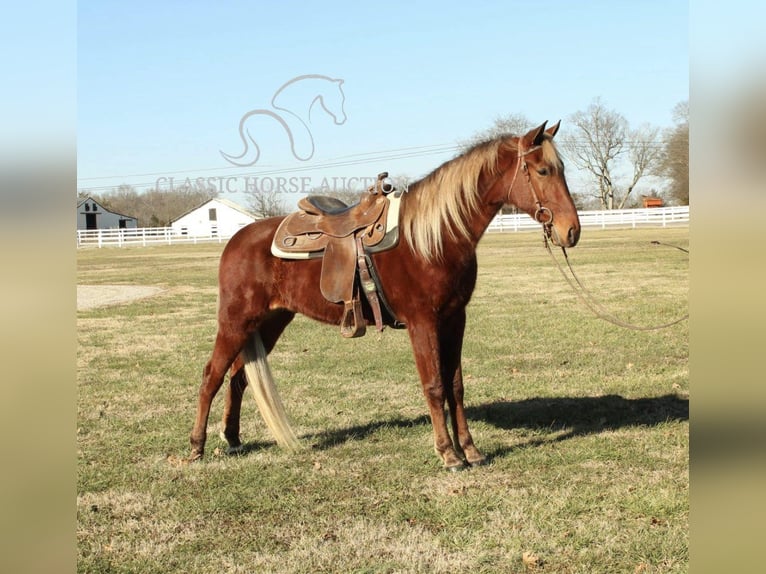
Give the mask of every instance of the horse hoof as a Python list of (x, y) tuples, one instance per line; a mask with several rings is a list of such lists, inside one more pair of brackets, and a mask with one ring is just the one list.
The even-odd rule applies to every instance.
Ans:
[(478, 467), (487, 465), (489, 462), (487, 458), (482, 457), (482, 458), (473, 461), (469, 461), (470, 466), (473, 467)]
[(202, 460), (203, 456), (203, 452), (192, 452), (189, 457), (185, 460), (185, 462), (190, 463), (200, 460)]
[(226, 449), (226, 454), (229, 455), (235, 455), (243, 452), (244, 450), (244, 445), (242, 444), (238, 444), (240, 445), (230, 446)]
[(463, 463), (462, 463), (454, 465), (446, 466), (445, 467), (446, 470), (452, 473), (455, 473), (460, 472), (466, 469), (468, 467)]

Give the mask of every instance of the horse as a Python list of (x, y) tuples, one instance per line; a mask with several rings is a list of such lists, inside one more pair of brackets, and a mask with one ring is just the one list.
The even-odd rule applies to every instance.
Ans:
[[(386, 326), (406, 326), (433, 428), (434, 450), (448, 471), (485, 464), (487, 460), (475, 445), (466, 420), (461, 356), (467, 309), (477, 278), (477, 246), (487, 227), (503, 205), (512, 204), (540, 223), (546, 240), (564, 248), (575, 247), (580, 235), (580, 221), (564, 175), (564, 166), (553, 140), (561, 122), (546, 129), (546, 122), (521, 136), (503, 135), (478, 144), (438, 168), (402, 193), (399, 216), (402, 237), (394, 248), (371, 255), (384, 296), (392, 312), (385, 317)], [(247, 383), (252, 386), (261, 415), (280, 446), (296, 449), (300, 444), (289, 424), (266, 358), (297, 312), (327, 324), (341, 324), (343, 305), (328, 302), (319, 291), (321, 259), (285, 260), (271, 255), (270, 244), (282, 218), (274, 217), (252, 223), (233, 236), (222, 253), (219, 266), (218, 328), (212, 354), (203, 371), (194, 425), (190, 436), (192, 461), (203, 457), (211, 402), (222, 385), (228, 369), (232, 371), (225, 399), (222, 434), (231, 449), (241, 448), (239, 429), (242, 395)], [(372, 325), (370, 309), (364, 308), (364, 321)], [(444, 412), (447, 404), (452, 436)]]
[(275, 92), (271, 100), (272, 109), (253, 109), (243, 115), (239, 123), (239, 136), (244, 146), (243, 151), (238, 155), (228, 154), (219, 150), (223, 158), (228, 162), (239, 167), (247, 167), (255, 165), (260, 158), (261, 151), (252, 131), (258, 132), (257, 118), (269, 118), (282, 126), (288, 138), (293, 157), (301, 161), (307, 161), (313, 157), (315, 149), (313, 136), (307, 124), (310, 120), (312, 111), (317, 103), (332, 118), (335, 125), (342, 125), (347, 119), (344, 108), (345, 96), (343, 89), (343, 79), (336, 79), (322, 75), (311, 74), (296, 77), (285, 83)]

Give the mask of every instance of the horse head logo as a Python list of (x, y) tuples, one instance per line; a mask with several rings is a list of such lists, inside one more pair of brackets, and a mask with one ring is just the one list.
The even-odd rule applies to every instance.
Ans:
[(335, 79), (327, 76), (311, 74), (295, 77), (278, 88), (271, 99), (271, 109), (253, 109), (243, 115), (239, 123), (239, 136), (245, 149), (238, 155), (228, 154), (219, 149), (223, 159), (238, 167), (251, 167), (260, 159), (261, 151), (257, 141), (257, 120), (263, 118), (276, 121), (284, 130), (289, 141), (292, 155), (300, 161), (307, 161), (313, 157), (315, 150), (314, 140), (308, 125), (311, 121), (311, 112), (318, 107), (332, 117), (335, 125), (343, 125), (347, 119), (344, 108), (345, 96), (343, 89), (343, 79)]

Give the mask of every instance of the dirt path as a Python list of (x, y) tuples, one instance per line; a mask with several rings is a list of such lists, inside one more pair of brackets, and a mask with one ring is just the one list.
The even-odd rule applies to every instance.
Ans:
[(85, 310), (123, 303), (147, 297), (153, 296), (164, 290), (160, 287), (152, 286), (118, 285), (77, 285), (77, 310)]

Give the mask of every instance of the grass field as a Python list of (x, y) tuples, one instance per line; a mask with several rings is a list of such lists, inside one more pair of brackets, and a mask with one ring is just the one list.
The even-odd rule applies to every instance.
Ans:
[[(223, 397), (214, 400), (206, 459), (193, 465), (184, 464), (201, 375), (215, 336), (216, 270), (221, 244), (78, 251), (78, 284), (156, 285), (164, 288), (160, 296), (78, 313), (77, 539), (79, 572), (344, 573), (442, 572), (675, 573), (688, 572), (688, 322), (657, 332), (628, 331), (592, 317), (555, 270), (536, 233), (489, 235), (481, 242), (478, 286), (469, 308), (464, 360), (468, 416), (475, 440), (492, 463), (457, 474), (446, 473), (432, 450), (431, 428), (405, 331), (391, 331), (343, 341), (337, 329), (297, 317), (271, 355), (271, 366), (295, 428), (306, 448), (297, 454), (279, 450), (268, 435), (248, 393), (243, 406), (243, 454), (229, 457), (217, 436)], [(584, 231), (580, 245), (569, 254), (580, 277), (612, 313), (638, 324), (662, 323), (686, 313), (688, 300), (688, 255), (650, 244), (651, 239), (688, 247), (688, 228), (667, 229)]]

